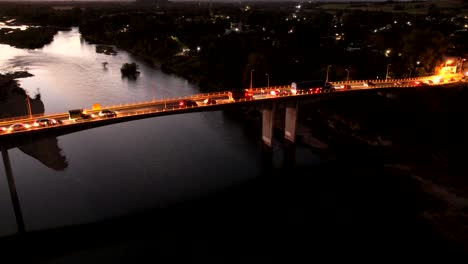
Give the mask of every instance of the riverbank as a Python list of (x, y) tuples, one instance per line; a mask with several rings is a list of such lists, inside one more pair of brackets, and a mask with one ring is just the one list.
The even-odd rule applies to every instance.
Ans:
[(30, 49), (36, 49), (41, 48), (50, 43), (59, 30), (67, 30), (67, 28), (53, 27), (47, 26), (49, 27), (30, 27), (23, 30), (19, 29), (1, 28), (0, 31), (0, 43), (9, 45), (17, 48)]
[(426, 223), (433, 228), (440, 237), (455, 248), (468, 249), (468, 217), (465, 212), (468, 208), (468, 168), (466, 167), (465, 154), (468, 144), (464, 139), (468, 131), (468, 108), (465, 103), (468, 98), (468, 86), (465, 82), (441, 87), (432, 87), (408, 89), (392, 89), (384, 91), (351, 94), (345, 97), (339, 97), (327, 101), (301, 106), (298, 122), (309, 128), (310, 136), (328, 144), (328, 149), (337, 159), (387, 168), (395, 178), (406, 179), (408, 188), (413, 188), (419, 220)]
[(25, 116), (29, 115), (28, 105), (26, 98), (28, 98), (31, 109), (31, 114), (39, 114), (44, 113), (45, 109), (39, 92), (32, 97), (29, 96), (24, 89), (19, 86), (16, 79), (29, 77), (34, 75), (24, 71), (19, 72), (11, 72), (13, 73), (0, 74), (0, 118), (5, 118), (21, 116)]

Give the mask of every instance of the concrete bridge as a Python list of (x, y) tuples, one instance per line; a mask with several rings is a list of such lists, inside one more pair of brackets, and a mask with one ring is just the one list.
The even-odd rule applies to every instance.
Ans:
[[(228, 109), (233, 107), (250, 106), (258, 108), (262, 113), (262, 139), (266, 146), (271, 146), (273, 131), (273, 122), (276, 109), (281, 106), (285, 108), (285, 122), (284, 135), (285, 139), (291, 142), (295, 142), (297, 116), (300, 104), (311, 101), (353, 93), (365, 90), (370, 90), (390, 88), (403, 88), (417, 87), (425, 81), (439, 79), (438, 75), (418, 78), (391, 80), (386, 81), (380, 80), (373, 80), (342, 82), (331, 83), (337, 88), (334, 92), (327, 90), (292, 90), (290, 86), (281, 86), (257, 88), (251, 90), (253, 97), (236, 100), (229, 99), (229, 91), (201, 94), (169, 99), (161, 99), (152, 101), (102, 107), (101, 109), (107, 109), (117, 112), (116, 117), (98, 118), (91, 118), (77, 122), (69, 119), (69, 113), (64, 113), (45, 115), (34, 115), (4, 119), (0, 119), (0, 127), (4, 127), (0, 131), (0, 146), (4, 149), (9, 149), (45, 136), (59, 136), (93, 128), (103, 126), (140, 119), (186, 113), (212, 111)], [(60, 124), (42, 127), (33, 127), (32, 123), (38, 118), (45, 118), (57, 119)], [(5, 129), (15, 123), (20, 123), (30, 125), (28, 129), (17, 131), (9, 131)], [(191, 100), (197, 103), (187, 107), (178, 105), (183, 100)], [(453, 77), (450, 81), (442, 82), (430, 82), (431, 86), (444, 84), (459, 81)], [(205, 104), (204, 99), (211, 99), (216, 100), (216, 104)], [(99, 109), (85, 110), (90, 114), (97, 114)], [(339, 89), (342, 84), (350, 85), (351, 89)], [(280, 91), (280, 94), (272, 94), (272, 91)], [(365, 83), (372, 83), (372, 86), (366, 86)]]

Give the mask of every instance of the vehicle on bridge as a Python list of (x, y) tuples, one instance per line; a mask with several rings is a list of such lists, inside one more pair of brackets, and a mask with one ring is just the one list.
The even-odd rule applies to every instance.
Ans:
[(198, 106), (198, 105), (195, 101), (187, 99), (185, 99), (179, 102), (179, 107), (182, 108), (187, 107), (191, 107)]
[(313, 81), (305, 81), (291, 84), (291, 90), (292, 94), (317, 93), (324, 92), (331, 92), (335, 91), (335, 87), (330, 83), (323, 80), (315, 80)]
[(238, 101), (242, 99), (248, 100), (252, 100), (253, 98), (253, 93), (247, 89), (243, 89), (245, 90), (233, 90), (228, 92), (229, 100), (232, 101)]
[(203, 101), (206, 105), (215, 104), (217, 103), (216, 100), (215, 100), (211, 98), (208, 98)]
[(105, 117), (103, 118), (110, 117), (116, 117), (117, 115), (118, 114), (114, 111), (108, 109), (105, 109), (101, 110), (98, 114), (99, 117)]
[(21, 123), (17, 123), (13, 124), (7, 128), (3, 128), (1, 129), (7, 132), (22, 131), (26, 130), (30, 128), (30, 125)]
[(73, 121), (78, 121), (82, 120), (91, 119), (93, 115), (86, 113), (86, 111), (82, 109), (75, 109), (73, 110), (69, 110), (69, 119)]
[(52, 126), (60, 124), (61, 122), (55, 119), (47, 118), (39, 118), (38, 120), (37, 118), (33, 124), (34, 127), (41, 127)]
[(270, 95), (277, 96), (286, 96), (291, 94), (291, 92), (285, 89), (277, 89), (270, 91)]
[(341, 84), (343, 85), (335, 86), (335, 89), (348, 90), (352, 89), (351, 85), (347, 84)]

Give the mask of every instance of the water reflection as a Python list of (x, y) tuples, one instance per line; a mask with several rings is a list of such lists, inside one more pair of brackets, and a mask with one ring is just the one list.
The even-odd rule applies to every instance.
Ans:
[(68, 166), (68, 162), (65, 155), (62, 153), (62, 149), (59, 147), (57, 138), (46, 138), (42, 139), (36, 140), (32, 143), (19, 147), (21, 151), (39, 161), (46, 166), (51, 169), (59, 171), (66, 169)]

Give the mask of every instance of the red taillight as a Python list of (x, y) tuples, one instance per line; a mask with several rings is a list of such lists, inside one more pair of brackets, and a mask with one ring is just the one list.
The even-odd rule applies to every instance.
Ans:
[(180, 102), (179, 105), (179, 106), (183, 106), (184, 104), (184, 102)]

